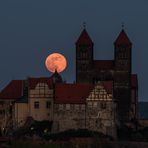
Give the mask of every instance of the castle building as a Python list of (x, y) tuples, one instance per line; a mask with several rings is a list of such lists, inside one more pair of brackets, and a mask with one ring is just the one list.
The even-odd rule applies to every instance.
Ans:
[(25, 80), (12, 80), (0, 93), (0, 125), (1, 129), (15, 129), (23, 125), (29, 117), (39, 121), (46, 120), (53, 121), (52, 132), (58, 132), (70, 129), (87, 129), (100, 132), (115, 137), (117, 127), (122, 127), (122, 124), (131, 123), (137, 119), (138, 88), (138, 82), (137, 75), (132, 73), (131, 68), (132, 44), (124, 30), (121, 31), (114, 43), (115, 48), (114, 51), (114, 60), (94, 60), (93, 55), (93, 43), (85, 28), (76, 42), (76, 83), (70, 84), (63, 82), (61, 77), (56, 71), (51, 77), (29, 78)]
[[(122, 30), (117, 38), (114, 43), (114, 60), (94, 60), (93, 55), (93, 46), (94, 44), (87, 32), (85, 27), (80, 36), (76, 42), (76, 82), (79, 83), (92, 83), (92, 84), (99, 81), (113, 81), (113, 97), (115, 102), (117, 102), (118, 116), (119, 120), (123, 123), (122, 121), (129, 121), (132, 119), (136, 119), (137, 117), (136, 109), (138, 93), (137, 75), (133, 74), (132, 73), (131, 67), (132, 63), (131, 59), (132, 55), (132, 44), (127, 35), (123, 29)], [(131, 86), (132, 81), (135, 81), (132, 83), (135, 83), (135, 87)]]

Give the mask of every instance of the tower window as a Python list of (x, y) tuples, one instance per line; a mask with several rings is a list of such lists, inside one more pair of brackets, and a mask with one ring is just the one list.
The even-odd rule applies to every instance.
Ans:
[(39, 102), (37, 101), (35, 102), (34, 103), (34, 108), (37, 109), (39, 108)]

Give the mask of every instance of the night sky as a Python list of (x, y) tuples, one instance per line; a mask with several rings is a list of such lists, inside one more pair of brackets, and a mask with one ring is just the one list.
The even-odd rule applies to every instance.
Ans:
[(57, 52), (61, 53), (66, 56), (68, 63), (68, 67), (62, 74), (63, 78), (69, 82), (73, 82), (75, 79), (75, 43), (83, 28), (84, 20), (87, 24), (86, 28), (94, 43), (94, 53), (95, 59), (113, 59), (114, 57), (113, 53), (114, 49), (113, 43), (121, 30), (121, 25), (123, 21), (125, 25), (125, 30), (133, 44), (132, 55), (132, 66), (133, 73), (138, 73), (139, 83), (139, 98), (144, 101), (148, 101), (147, 89), (148, 77), (148, 68), (147, 64), (148, 58), (148, 0), (75, 0), (0, 0), (0, 52), (1, 50), (0, 59), (0, 89), (7, 85), (12, 79), (24, 79), (29, 76), (30, 77), (50, 76), (51, 74), (45, 69), (44, 62), (46, 58), (50, 53)]

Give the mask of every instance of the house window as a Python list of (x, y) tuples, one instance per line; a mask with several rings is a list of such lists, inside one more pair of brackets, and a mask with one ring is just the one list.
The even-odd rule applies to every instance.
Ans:
[(78, 110), (79, 110), (79, 104), (75, 104), (75, 109)]
[(37, 109), (39, 108), (39, 102), (37, 101), (35, 102), (34, 103), (34, 108)]
[(83, 103), (81, 106), (82, 111), (83, 110), (85, 110), (85, 105)]
[(101, 102), (101, 109), (106, 109), (106, 103), (105, 102)]
[(88, 104), (88, 107), (92, 107), (93, 103), (92, 105), (92, 102), (88, 102), (87, 106)]
[(51, 104), (50, 100), (49, 102), (48, 100), (46, 103), (46, 108), (50, 108)]
[(66, 110), (70, 110), (70, 104), (66, 104)]
[(63, 110), (64, 107), (63, 104), (59, 104), (59, 110)]
[(95, 107), (96, 108), (98, 104), (97, 102), (93, 102), (93, 107)]

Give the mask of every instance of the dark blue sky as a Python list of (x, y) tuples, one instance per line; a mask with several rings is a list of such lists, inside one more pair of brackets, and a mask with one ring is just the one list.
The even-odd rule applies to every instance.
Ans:
[(133, 65), (133, 73), (138, 73), (139, 83), (139, 96), (140, 100), (148, 101), (147, 89), (148, 79), (148, 37), (148, 0), (73, 0), (4, 0), (0, 0), (0, 52), (1, 50), (0, 59), (0, 90), (12, 79), (24, 79), (28, 76), (47, 76), (52, 75), (46, 69), (44, 65), (45, 58), (52, 52), (59, 52), (65, 55), (68, 60), (68, 68), (61, 74), (65, 79), (72, 82), (75, 78), (75, 44), (74, 44), (83, 28), (82, 24), (84, 20), (87, 24), (87, 30), (95, 44), (94, 49), (94, 54), (96, 59), (113, 59), (113, 54), (114, 48), (113, 43), (117, 36), (121, 30), (121, 23), (125, 22), (125, 29), (129, 37), (133, 44), (133, 49), (132, 51), (133, 55), (132, 59)]

